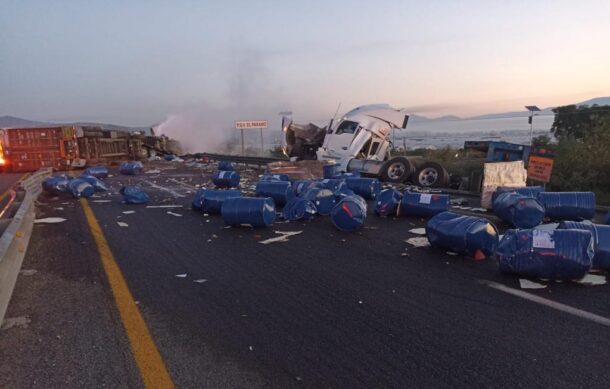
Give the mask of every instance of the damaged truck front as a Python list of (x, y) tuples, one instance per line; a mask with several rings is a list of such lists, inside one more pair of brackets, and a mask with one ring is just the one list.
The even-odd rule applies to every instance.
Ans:
[(410, 116), (404, 111), (392, 108), (384, 103), (357, 107), (344, 115), (338, 120), (331, 120), (327, 127), (319, 127), (314, 124), (300, 125), (292, 122), (292, 118), (284, 117), (282, 123), (285, 139), (284, 152), (289, 158), (304, 159), (333, 160), (339, 165), (339, 170), (345, 172), (357, 171), (365, 175), (378, 177), (387, 182), (402, 183), (411, 180), (416, 184), (429, 187), (441, 187), (448, 184), (449, 176), (447, 172), (440, 164), (402, 156), (391, 156), (393, 147), (390, 137), (392, 131), (405, 129)]

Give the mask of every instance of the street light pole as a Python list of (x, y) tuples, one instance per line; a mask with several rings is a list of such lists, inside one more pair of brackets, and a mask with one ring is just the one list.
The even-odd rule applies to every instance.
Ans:
[(533, 142), (533, 122), (534, 112), (542, 111), (536, 106), (534, 105), (532, 106), (525, 106), (525, 107), (530, 113), (528, 119), (530, 126), (530, 146), (532, 146)]

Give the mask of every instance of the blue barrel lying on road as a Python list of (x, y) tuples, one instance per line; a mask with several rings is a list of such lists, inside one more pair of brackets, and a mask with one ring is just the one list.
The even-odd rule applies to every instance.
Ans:
[(356, 193), (352, 190), (347, 187), (347, 185), (341, 185), (339, 189), (334, 192), (335, 197), (337, 201), (337, 202), (346, 197), (356, 195)]
[(314, 203), (304, 198), (295, 197), (288, 201), (285, 205), (282, 211), (282, 216), (284, 219), (293, 221), (300, 220), (308, 220), (313, 218), (317, 212), (316, 207)]
[(323, 175), (324, 179), (327, 179), (332, 178), (336, 175), (339, 174), (338, 169), (339, 165), (337, 164), (326, 164), (324, 165), (323, 166)]
[(240, 182), (240, 176), (237, 172), (233, 171), (217, 171), (212, 177), (212, 181), (216, 187), (221, 188), (225, 188), (238, 187)]
[(591, 232), (594, 243), (594, 256), (592, 260), (592, 267), (598, 269), (610, 270), (610, 226), (604, 225), (598, 225), (588, 222), (561, 221), (556, 229), (570, 229), (587, 230)]
[(356, 195), (352, 196), (348, 196), (339, 201), (333, 208), (330, 214), (331, 220), (334, 226), (341, 231), (350, 232), (358, 230), (363, 224), (366, 218), (367, 210), (367, 205), (365, 200), (361, 196)]
[(496, 227), (486, 219), (478, 217), (462, 215), (450, 212), (442, 212), (431, 218), (427, 223), (426, 230), (426, 234), (430, 243), (434, 247), (440, 247), (467, 256), (472, 257), (478, 260), (483, 259), (492, 255), (498, 244), (499, 236)]
[(538, 194), (538, 200), (541, 202), (545, 209), (546, 216), (554, 220), (589, 220), (593, 218), (595, 214), (596, 200), (595, 193), (591, 192), (542, 192)]
[(70, 192), (74, 198), (87, 198), (91, 196), (95, 193), (95, 188), (90, 183), (85, 180), (79, 178), (75, 178), (77, 179), (70, 180), (68, 186)]
[(96, 192), (100, 192), (107, 191), (108, 189), (105, 184), (95, 177), (90, 175), (83, 174), (78, 178), (86, 181), (93, 186)]
[(259, 181), (290, 181), (290, 177), (288, 175), (284, 174), (264, 174), (260, 177)]
[(336, 199), (334, 194), (331, 190), (323, 188), (318, 188), (314, 187), (306, 190), (301, 196), (303, 198), (313, 202), (316, 207), (318, 214), (323, 215), (329, 215), (331, 211), (336, 203)]
[(314, 181), (308, 180), (296, 180), (292, 182), (292, 186), (296, 196), (300, 196), (304, 191), (314, 184)]
[(168, 154), (164, 156), (164, 160), (167, 161), (172, 161), (176, 159), (176, 155), (172, 154)]
[(137, 161), (132, 161), (130, 162), (126, 162), (121, 164), (119, 168), (119, 173), (125, 175), (137, 175), (141, 173), (143, 168), (143, 166), (141, 162)]
[(339, 192), (342, 188), (347, 187), (347, 186), (344, 180), (340, 179), (324, 179), (320, 181), (319, 181), (324, 188), (329, 189), (335, 193)]
[(539, 192), (544, 192), (544, 188), (541, 186), (528, 186), (524, 187), (500, 187), (496, 188), (496, 189), (492, 195), (492, 204), (498, 196), (504, 193), (511, 192), (518, 193), (527, 197), (532, 197), (537, 198)]
[(290, 181), (259, 181), (256, 185), (256, 197), (271, 197), (274, 201), (276, 205), (282, 206), (295, 197)]
[(218, 162), (218, 170), (221, 171), (234, 171), (235, 169), (233, 165), (233, 162), (224, 160)]
[(594, 243), (590, 230), (554, 230), (548, 231), (533, 229), (526, 230), (510, 230), (506, 231), (496, 250), (500, 271), (507, 273), (514, 273), (522, 276), (556, 280), (562, 280), (579, 279), (585, 276), (591, 268), (594, 254)]
[(541, 203), (536, 198), (522, 195), (515, 192), (504, 192), (497, 197), (493, 204), (493, 211), (501, 219), (515, 227), (520, 228), (532, 228), (542, 223), (545, 216), (545, 210)]
[(63, 193), (69, 193), (69, 183), (73, 178), (64, 175), (60, 175), (46, 178), (42, 183), (42, 187), (44, 191), (50, 194), (55, 195), (59, 195)]
[(103, 179), (107, 178), (109, 173), (107, 168), (105, 166), (99, 165), (87, 168), (84, 172), (84, 174), (93, 176), (99, 179)]
[(193, 210), (199, 210), (200, 212), (202, 206), (203, 194), (208, 190), (205, 188), (201, 188), (196, 191), (191, 204)]
[(220, 214), (221, 212), (222, 205), (226, 199), (237, 197), (241, 197), (241, 190), (213, 190), (209, 189), (204, 191), (201, 197), (201, 210), (205, 213), (216, 214)]
[(358, 195), (366, 199), (375, 199), (381, 190), (381, 185), (378, 179), (372, 178), (364, 178), (356, 177), (354, 178), (346, 178), (345, 181), (348, 187), (352, 190)]
[(120, 189), (119, 192), (123, 197), (123, 201), (127, 204), (144, 204), (149, 202), (149, 196), (141, 187), (137, 186), (127, 186)]
[(222, 205), (221, 213), (225, 224), (234, 226), (247, 225), (255, 227), (263, 227), (271, 225), (274, 221), (276, 216), (275, 204), (271, 198), (232, 197), (225, 200)]
[(375, 205), (375, 213), (380, 216), (395, 215), (398, 207), (400, 203), (403, 196), (401, 192), (393, 188), (389, 188), (380, 192), (380, 193), (377, 197)]
[(430, 217), (448, 210), (449, 204), (449, 196), (440, 194), (419, 193), (405, 192), (403, 195), (402, 199), (397, 211), (397, 216)]

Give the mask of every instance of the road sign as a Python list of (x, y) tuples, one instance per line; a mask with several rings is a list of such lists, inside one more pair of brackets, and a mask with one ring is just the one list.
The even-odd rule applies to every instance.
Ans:
[(527, 172), (529, 179), (546, 183), (550, 181), (552, 172), (553, 164), (554, 163), (553, 159), (539, 156), (530, 155), (529, 160)]
[(249, 121), (235, 121), (235, 128), (238, 129), (266, 129), (269, 123), (265, 120), (251, 120)]

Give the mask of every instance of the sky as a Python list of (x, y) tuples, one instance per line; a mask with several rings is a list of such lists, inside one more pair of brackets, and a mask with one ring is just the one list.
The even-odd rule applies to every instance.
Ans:
[(610, 22), (610, 1), (403, 1), (288, 1), (140, 1), (90, 0), (70, 1), (0, 0), (0, 114), (47, 121), (96, 121), (129, 125), (150, 125), (172, 119), (221, 127), (237, 119), (277, 120), (279, 111), (292, 111), (297, 121), (330, 119), (340, 103), (343, 112), (358, 105), (384, 102), (411, 112), (432, 117), (446, 114), (469, 115), (519, 110), (528, 103), (544, 107), (578, 102), (597, 96), (610, 96)]

